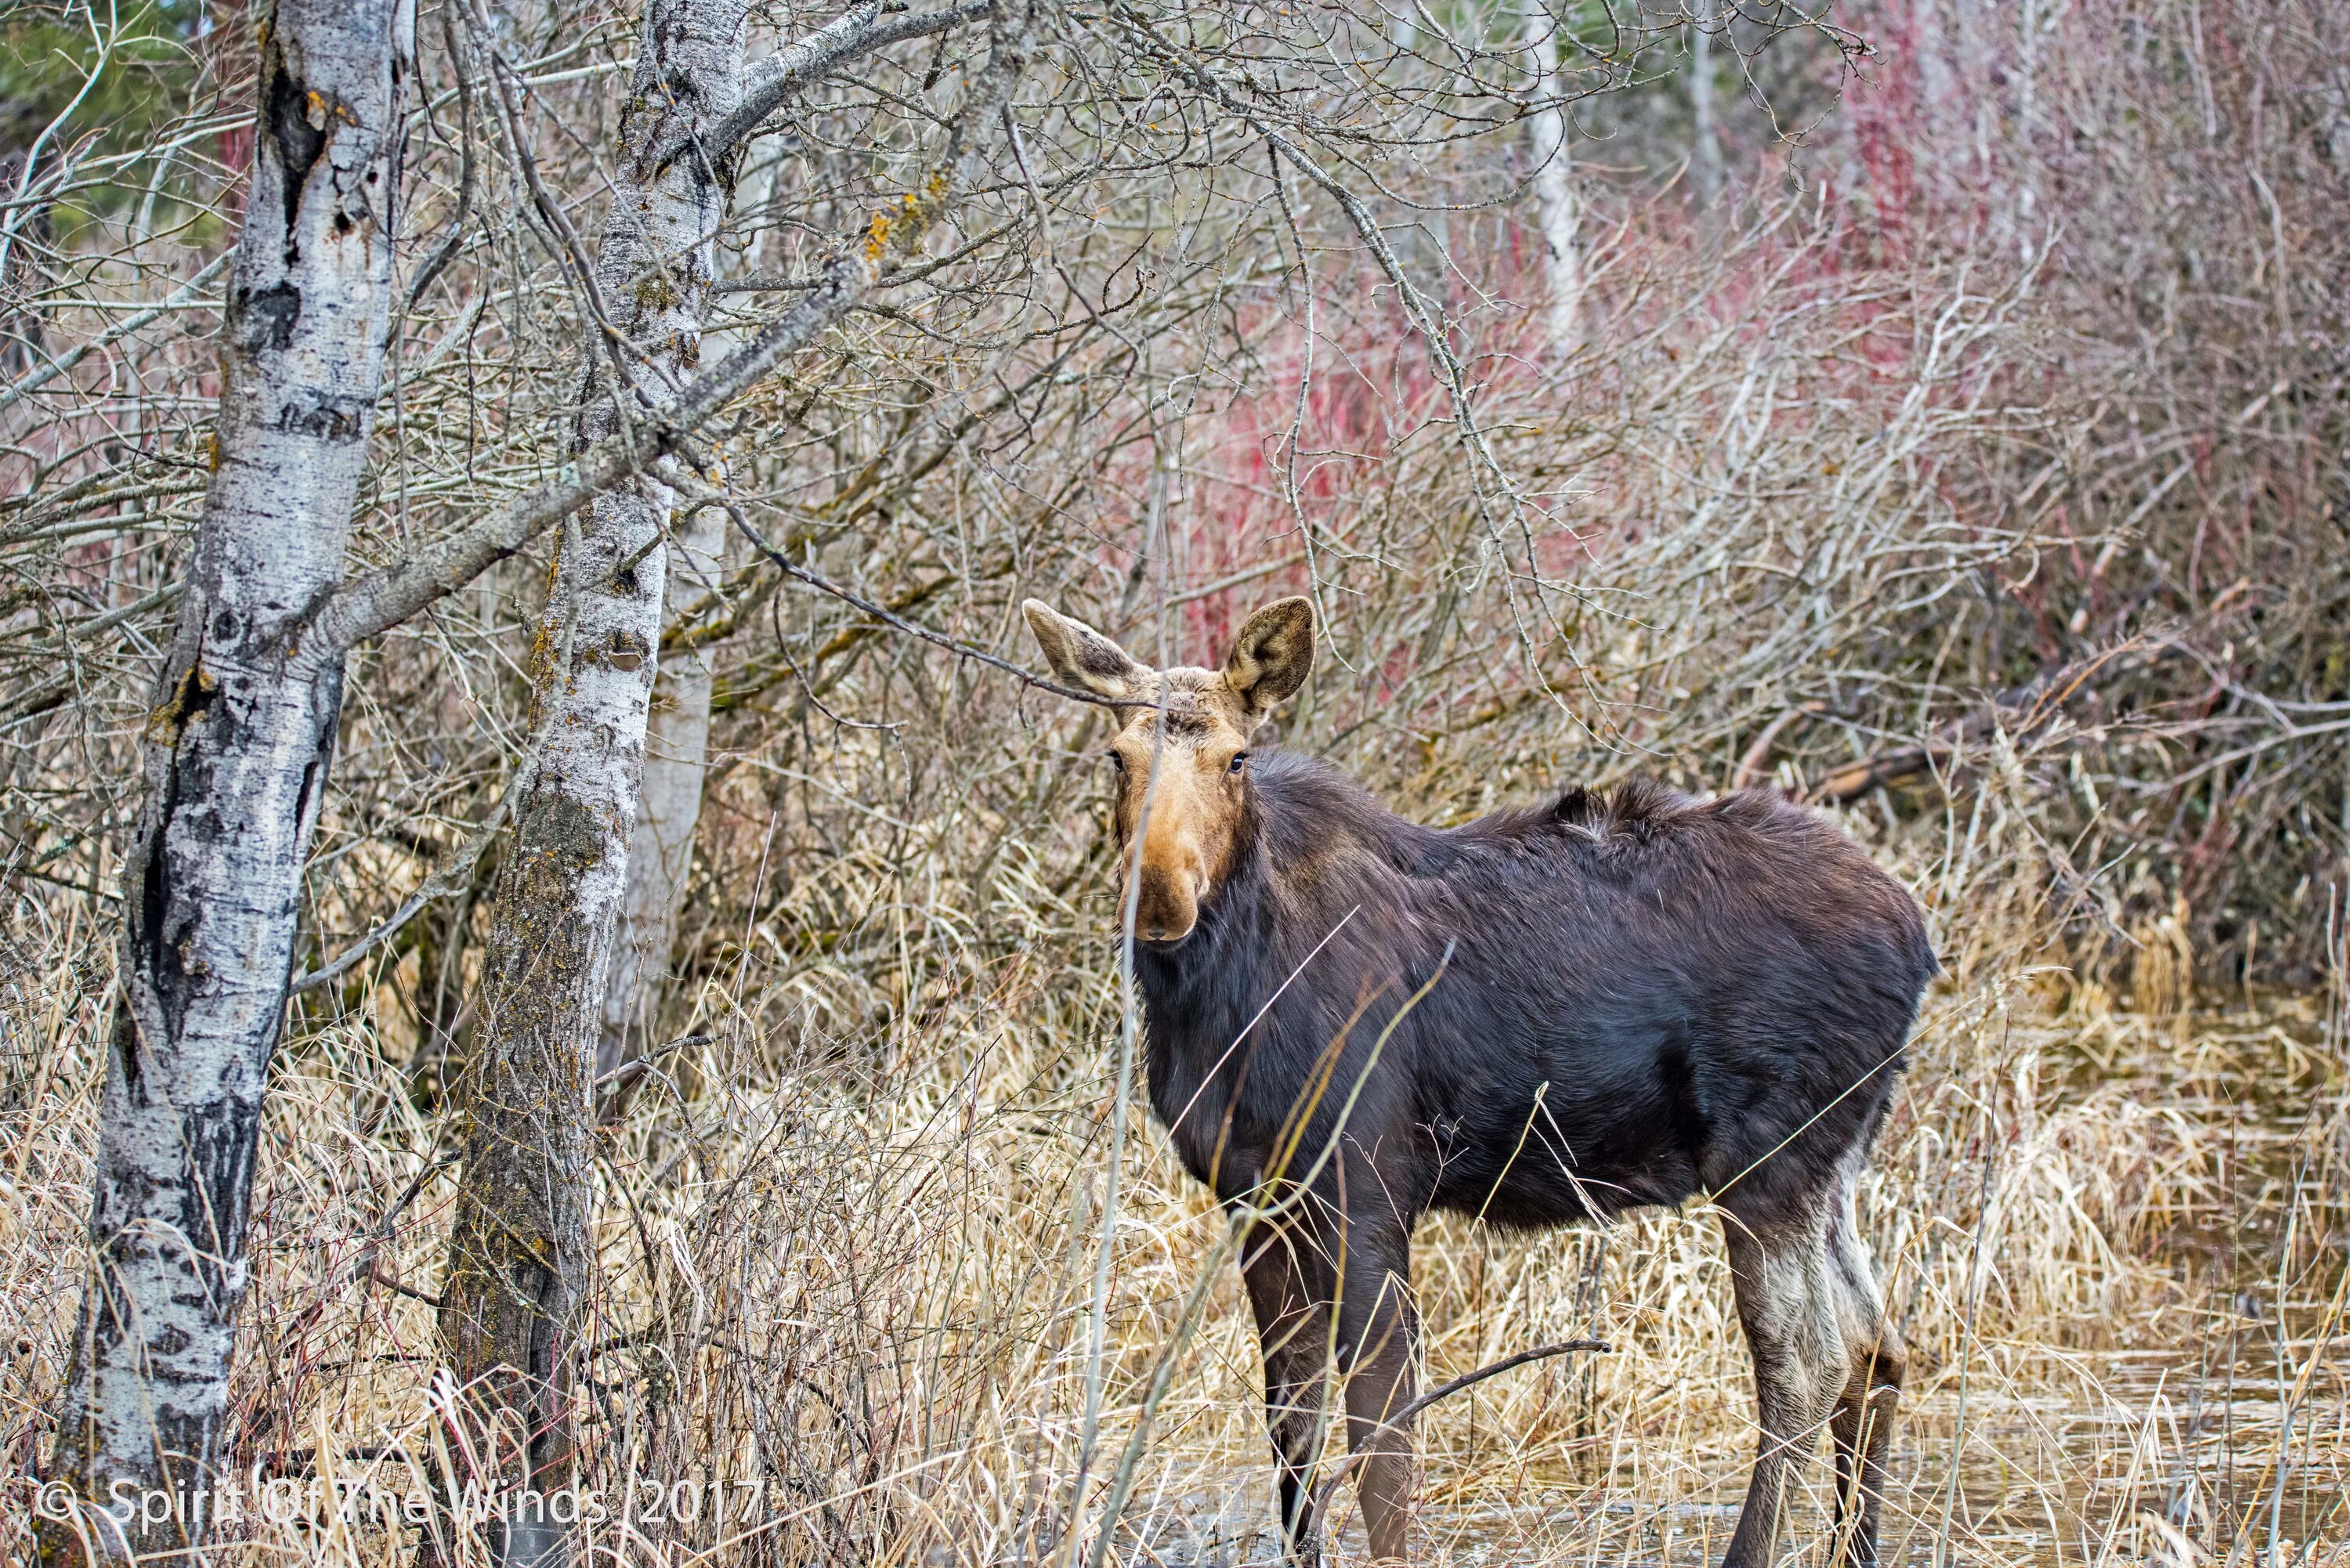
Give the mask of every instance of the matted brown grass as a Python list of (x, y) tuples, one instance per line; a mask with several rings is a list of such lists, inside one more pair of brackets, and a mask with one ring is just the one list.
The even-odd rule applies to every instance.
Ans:
[[(1120, 1015), (1107, 957), (1082, 944), (1061, 968), (1028, 955), (971, 975), (926, 1011), (858, 1037), (819, 1030), (804, 976), (770, 985), (751, 957), (707, 983), (695, 1014), (711, 1044), (671, 1058), (605, 1141), (591, 1404), (595, 1483), (639, 1506), (592, 1533), (619, 1561), (967, 1564), (1087, 1561), (1126, 1461), (1132, 1490), (1102, 1552), (1109, 1563), (1272, 1559), (1254, 1344), (1213, 1209), (1131, 1107), (1114, 1215), (1102, 1215)], [(1887, 1525), (1892, 1562), (2324, 1563), (2350, 1543), (2350, 1337), (2344, 1325), (2350, 1149), (2338, 970), (2333, 996), (2192, 997), (2179, 1012), (2151, 1015), (1951, 918), (1981, 898), (1934, 899), (1952, 972), (1930, 998), (1909, 1075), (1863, 1195), (1863, 1217), (1916, 1362)], [(1451, 1219), (1423, 1228), (1416, 1258), (1431, 1382), (1544, 1342), (1596, 1334), (1614, 1350), (1513, 1370), (1437, 1407), (1422, 1422), (1428, 1464), (1419, 1543), (1430, 1563), (1701, 1563), (1725, 1542), (1752, 1441), (1751, 1396), (1716, 1225), (1694, 1208), (1594, 1231), (1522, 1239)], [(429, 1119), (411, 1108), (396, 1045), (358, 1020), (291, 1047), (275, 1081), (239, 1391), (239, 1462), (405, 1493), (468, 1459), (437, 1448), (431, 1307), (451, 1193)], [(61, 903), (48, 948), (80, 961), (13, 975), (5, 1011), (14, 1064), (0, 1136), (12, 1469), (34, 1459), (70, 1329), (106, 974), (89, 911)], [(352, 1564), (406, 1561), (411, 1535), (357, 1519), (246, 1520), (244, 1562)], [(1812, 1496), (1790, 1547), (1816, 1558), (1823, 1514)], [(650, 1518), (654, 1487), (670, 1504), (702, 1497), (698, 1522)], [(1101, 1318), (1099, 1411), (1087, 1420), (1096, 1311)], [(21, 1540), (33, 1493), (8, 1491), (5, 1529)], [(1097, 1246), (1110, 1235), (1106, 1296), (1095, 1302)], [(1163, 1362), (1163, 1389), (1147, 1434), (1136, 1435)], [(1348, 1509), (1337, 1550), (1360, 1554)]]

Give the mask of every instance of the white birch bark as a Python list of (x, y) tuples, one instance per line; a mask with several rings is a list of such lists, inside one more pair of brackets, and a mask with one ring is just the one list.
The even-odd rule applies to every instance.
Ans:
[[(626, 893), (612, 954), (597, 1064), (599, 1077), (649, 1046), (674, 943), (679, 906), (691, 867), (705, 782), (713, 677), (712, 649), (704, 642), (669, 649), (662, 657), (649, 718), (639, 806), (628, 861)], [(669, 574), (667, 618), (673, 625), (722, 579), (728, 518), (721, 507), (702, 507), (674, 528), (671, 541), (678, 559)]]
[[(628, 861), (626, 891), (612, 950), (596, 1067), (599, 1078), (650, 1045), (674, 949), (680, 909), (692, 859), (706, 780), (714, 665), (709, 646), (694, 643), (667, 650), (661, 659), (649, 717), (639, 808)], [(741, 129), (763, 118), (852, 43), (861, 50), (900, 38), (929, 36), (984, 14), (995, 0), (963, 0), (931, 13), (887, 13), (876, 0), (863, 0), (840, 19), (749, 67), (743, 104), (705, 140), (739, 148)], [(723, 509), (703, 507), (675, 525), (670, 541), (677, 557), (669, 575), (666, 622), (672, 627), (723, 578), (728, 521)], [(764, 213), (773, 193), (773, 164), (753, 174), (748, 210)], [(755, 236), (748, 260), (755, 273), (768, 234)], [(712, 333), (712, 348), (730, 334)]]
[[(482, 1434), (515, 1435), (521, 1453), (500, 1452), (501, 1473), (546, 1493), (571, 1484), (575, 1470), (571, 1401), (578, 1307), (588, 1284), (589, 1112), (606, 978), (624, 890), (657, 662), (673, 492), (649, 473), (599, 494), (562, 536), (553, 591), (534, 650), (536, 769), (518, 794), (490, 934), (475, 1049), (456, 1084), (463, 1168), (439, 1319), (444, 1352)], [(630, 422), (661, 419), (699, 365), (718, 233), (732, 191), (734, 160), (703, 157), (699, 138), (735, 111), (743, 99), (746, 0), (648, 0), (617, 151), (616, 189), (597, 258), (598, 289), (634, 384), (617, 386), (610, 352), (590, 340), (576, 442), (583, 452)], [(568, 1544), (554, 1519), (513, 1519), (491, 1543), (502, 1563), (566, 1563)]]
[(1580, 210), (1568, 152), (1570, 123), (1565, 105), (1567, 88), (1561, 70), (1560, 27), (1545, 0), (1523, 0), (1523, 19), (1538, 73), (1536, 91), (1548, 104), (1528, 116), (1528, 132), (1548, 292), (1546, 321), (1552, 348), (1564, 358), (1583, 343), (1584, 256), (1580, 231)]
[(1724, 182), (1724, 165), (1720, 138), (1712, 50), (1718, 14), (1714, 0), (1695, 0), (1692, 13), (1690, 84), (1693, 127), (1692, 168), (1697, 198), (1700, 209), (1711, 210), (1721, 196)]
[[(83, 1521), (101, 1559), (200, 1545), (209, 1521), (237, 1312), (247, 1285), (246, 1234), (264, 1083), (284, 1022), (300, 881), (329, 763), (342, 693), (343, 647), (306, 635), (305, 618), (338, 582), (380, 382), (390, 299), (397, 112), (414, 20), (406, 0), (277, 0), (263, 27), (253, 183), (231, 276), (221, 350), (224, 379), (212, 479), (146, 740), (143, 806), (124, 868), (125, 924), (89, 1226), (91, 1260), (50, 1471), (102, 1505), (121, 1487), (177, 1495), (178, 1511), (146, 1510), (126, 1529), (95, 1514)], [(52, 1528), (41, 1543), (45, 1560), (78, 1557), (74, 1530)]]
[[(650, 1045), (665, 991), (683, 890), (691, 865), (705, 784), (714, 667), (712, 648), (695, 640), (672, 648), (665, 639), (649, 717), (645, 762), (624, 901), (615, 941), (596, 1066), (599, 1079)], [(677, 556), (668, 575), (664, 639), (723, 578), (729, 519), (723, 509), (705, 506), (674, 525), (671, 541)], [(742, 209), (762, 220), (772, 202), (777, 165), (772, 159), (747, 173)], [(749, 67), (746, 105), (780, 72), (777, 57)], [(761, 271), (773, 228), (759, 226), (742, 259), (753, 273)], [(717, 350), (732, 334), (713, 331), (708, 347)], [(810, 53), (804, 44), (778, 57), (789, 60)], [(727, 259), (723, 253), (716, 261), (723, 275)]]

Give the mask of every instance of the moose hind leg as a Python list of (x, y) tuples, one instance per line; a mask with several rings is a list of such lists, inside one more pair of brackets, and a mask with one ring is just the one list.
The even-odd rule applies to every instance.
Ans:
[(1324, 1439), (1325, 1372), (1330, 1347), (1330, 1292), (1318, 1286), (1328, 1277), (1312, 1236), (1268, 1228), (1256, 1233), (1243, 1260), (1243, 1272), (1261, 1337), (1265, 1371), (1267, 1424), (1278, 1475), (1278, 1497), (1285, 1558), (1299, 1568), (1313, 1568), (1320, 1560), (1311, 1501)]
[(1803, 1468), (1849, 1377), (1840, 1307), (1824, 1216), (1777, 1231), (1752, 1232), (1733, 1214), (1723, 1217), (1740, 1315), (1754, 1364), (1760, 1428), (1757, 1457), (1740, 1518), (1722, 1568), (1769, 1568)]
[(1866, 1246), (1859, 1238), (1852, 1208), (1852, 1182), (1846, 1179), (1830, 1232), (1831, 1264), (1843, 1311), (1848, 1374), (1831, 1424), (1835, 1450), (1837, 1532), (1844, 1562), (1851, 1568), (1874, 1568), (1886, 1464), (1891, 1449), (1906, 1365), (1906, 1348), (1897, 1330), (1886, 1319), (1882, 1297)]

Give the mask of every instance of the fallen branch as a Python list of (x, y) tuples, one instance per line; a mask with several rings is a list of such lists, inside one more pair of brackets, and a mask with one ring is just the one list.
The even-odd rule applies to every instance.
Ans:
[[(1412, 1400), (1395, 1414), (1381, 1420), (1371, 1435), (1400, 1430), (1420, 1412), (1441, 1400), (1498, 1375), (1535, 1361), (1579, 1351), (1611, 1353), (1612, 1345), (1606, 1342), (1587, 1339), (1565, 1342), (1520, 1352), (1451, 1379)], [(1373, 1450), (1367, 1441), (1360, 1445), (1315, 1488), (1305, 1521), (1305, 1537), (1311, 1540), (1319, 1526), (1333, 1490), (1355, 1466), (1372, 1456)]]

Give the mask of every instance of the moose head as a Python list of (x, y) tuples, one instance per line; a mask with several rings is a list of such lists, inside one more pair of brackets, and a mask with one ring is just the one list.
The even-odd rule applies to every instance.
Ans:
[(1047, 661), (1060, 682), (1111, 701), (1118, 727), (1107, 751), (1116, 776), (1114, 821), (1121, 849), (1120, 870), (1136, 877), (1135, 934), (1140, 940), (1179, 943), (1195, 928), (1201, 909), (1227, 874), (1249, 805), (1249, 744), (1275, 705), (1298, 691), (1312, 668), (1316, 636), (1310, 601), (1291, 596), (1258, 609), (1242, 627), (1221, 670), (1180, 667), (1160, 670), (1143, 665), (1102, 633), (1032, 598), (1023, 609)]

